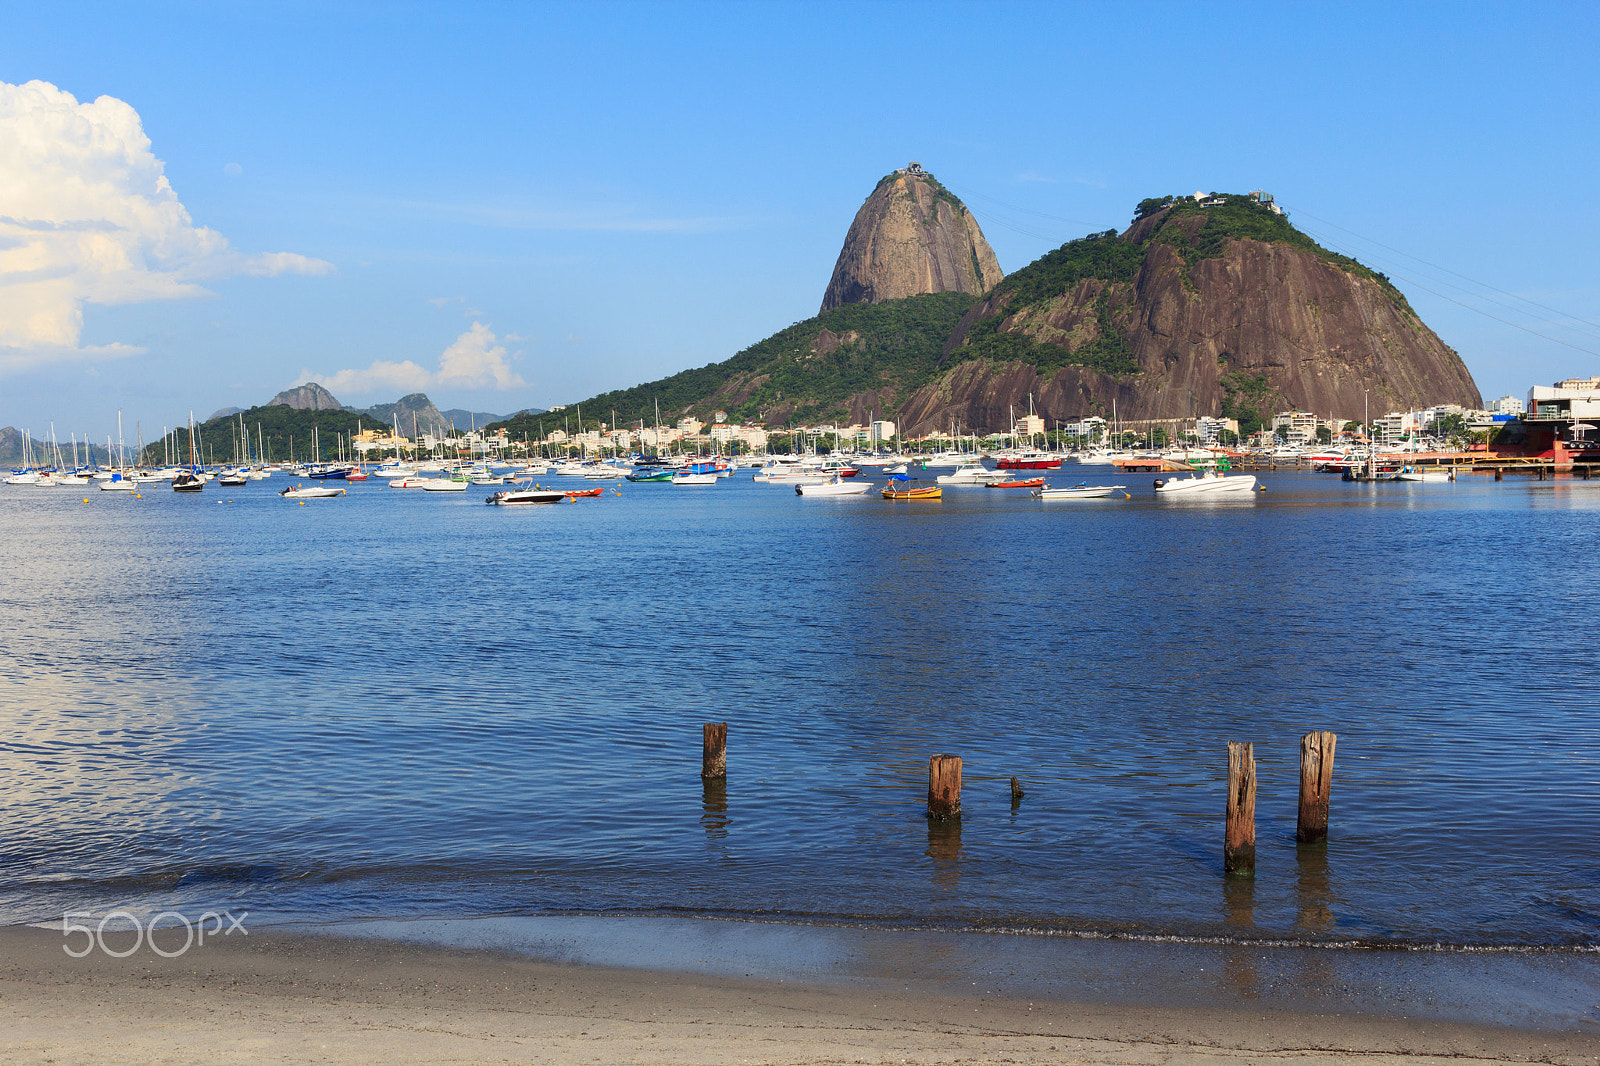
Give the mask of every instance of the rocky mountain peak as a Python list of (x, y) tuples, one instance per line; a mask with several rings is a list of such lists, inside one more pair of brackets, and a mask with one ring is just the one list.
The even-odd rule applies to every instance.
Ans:
[(852, 303), (875, 303), (935, 292), (959, 291), (981, 296), (1002, 279), (1002, 271), (976, 220), (964, 204), (915, 161), (906, 167), (882, 178), (859, 210), (850, 227), (822, 303), (822, 311)]
[(266, 406), (283, 404), (297, 410), (342, 410), (342, 405), (330, 392), (321, 385), (311, 382), (281, 392), (272, 398)]

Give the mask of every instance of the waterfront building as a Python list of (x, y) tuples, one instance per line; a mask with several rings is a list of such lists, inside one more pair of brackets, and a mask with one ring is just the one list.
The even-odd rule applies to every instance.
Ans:
[(1315, 414), (1299, 411), (1290, 411), (1275, 415), (1271, 426), (1275, 436), (1281, 428), (1285, 433), (1285, 438), (1289, 444), (1297, 445), (1313, 442), (1317, 439), (1318, 420)]
[(1537, 386), (1530, 388), (1527, 398), (1524, 419), (1530, 421), (1568, 420), (1572, 421), (1600, 419), (1600, 378), (1562, 380), (1551, 387)]

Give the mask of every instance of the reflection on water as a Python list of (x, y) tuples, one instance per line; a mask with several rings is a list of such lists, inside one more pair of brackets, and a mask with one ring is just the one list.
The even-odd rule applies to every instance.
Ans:
[(702, 779), (703, 790), (701, 823), (705, 830), (707, 841), (714, 845), (718, 845), (727, 838), (729, 822), (726, 778)]
[(1329, 884), (1327, 847), (1325, 843), (1303, 844), (1296, 847), (1298, 926), (1309, 934), (1321, 934), (1329, 931), (1333, 923), (1333, 897)]
[[(1552, 641), (1554, 621), (1587, 617), (1600, 483), (1500, 483), (1377, 488), (1278, 472), (1246, 506), (1169, 506), (1145, 493), (1114, 505), (1062, 508), (984, 490), (948, 492), (937, 511), (859, 499), (824, 508), (745, 479), (696, 494), (630, 486), (601, 500), (523, 512), (358, 484), (328, 507), (285, 506), (268, 481), (216, 498), (96, 493), (87, 505), (35, 489), (0, 487), (0, 781), (0, 919), (50, 917), (69, 907), (248, 899), (253, 914), (323, 917), (676, 910), (1021, 928), (1505, 943), (1600, 944), (1590, 835), (1600, 816), (1592, 753), (1600, 747), (1600, 664), (1580, 641)], [(1218, 905), (1222, 742), (1250, 738), (1258, 760), (1258, 873), (1244, 900)], [(1304, 856), (1293, 847), (1299, 737), (1313, 727), (1340, 732), (1338, 849)], [(929, 751), (961, 752), (968, 776), (965, 825), (931, 827), (920, 818)], [(713, 708), (736, 729), (737, 806), (719, 781), (693, 799), (700, 727)], [(1506, 713), (1532, 662), (1550, 684)], [(1007, 804), (1012, 774), (1028, 787), (1025, 805)]]
[(962, 857), (962, 824), (960, 816), (936, 817), (929, 816), (927, 820), (927, 848), (924, 854), (932, 860), (932, 883), (940, 889), (947, 892), (956, 890), (960, 884), (960, 865)]

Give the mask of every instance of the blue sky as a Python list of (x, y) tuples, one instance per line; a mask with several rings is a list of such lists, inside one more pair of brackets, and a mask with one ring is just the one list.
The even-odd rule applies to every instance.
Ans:
[[(815, 312), (850, 219), (879, 176), (916, 158), (970, 204), (1008, 273), (1077, 235), (1126, 225), (1138, 199), (1177, 191), (1268, 189), (1304, 230), (1391, 275), (1426, 320), (1467, 362), (1486, 398), (1600, 369), (1600, 257), (1596, 258), (1597, 8), (1592, 5), (571, 4), (7, 4), (0, 83), (40, 82), (84, 105), (108, 95), (126, 107), (102, 112), (149, 138), (130, 178), (101, 139), (40, 145), (38, 114), (61, 115), (65, 97), (16, 93), (5, 121), (24, 122), (26, 152), (0, 138), (0, 220), (41, 217), (86, 169), (101, 182), (74, 207), (79, 220), (104, 207), (108, 233), (149, 229), (113, 266), (61, 226), (0, 231), (0, 423), (104, 435), (119, 408), (149, 429), (226, 406), (255, 404), (310, 374), (331, 382), (344, 403), (386, 402), (418, 383), (440, 404), (503, 412), (568, 401), (714, 361)], [(171, 199), (155, 219), (115, 198), (161, 173)], [(16, 251), (41, 234), (43, 266)]]

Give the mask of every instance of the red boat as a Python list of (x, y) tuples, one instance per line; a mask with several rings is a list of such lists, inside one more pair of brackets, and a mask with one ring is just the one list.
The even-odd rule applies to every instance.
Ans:
[(585, 497), (597, 497), (603, 495), (604, 487), (581, 490), (566, 490), (565, 495), (572, 498)]
[(1044, 486), (1046, 480), (1042, 477), (1028, 479), (1012, 480), (986, 483), (988, 488), (1038, 488)]
[(1059, 469), (1062, 461), (1060, 456), (1041, 452), (1028, 452), (1018, 456), (1011, 456), (1000, 458), (997, 463), (998, 468), (1004, 470), (1048, 470)]

